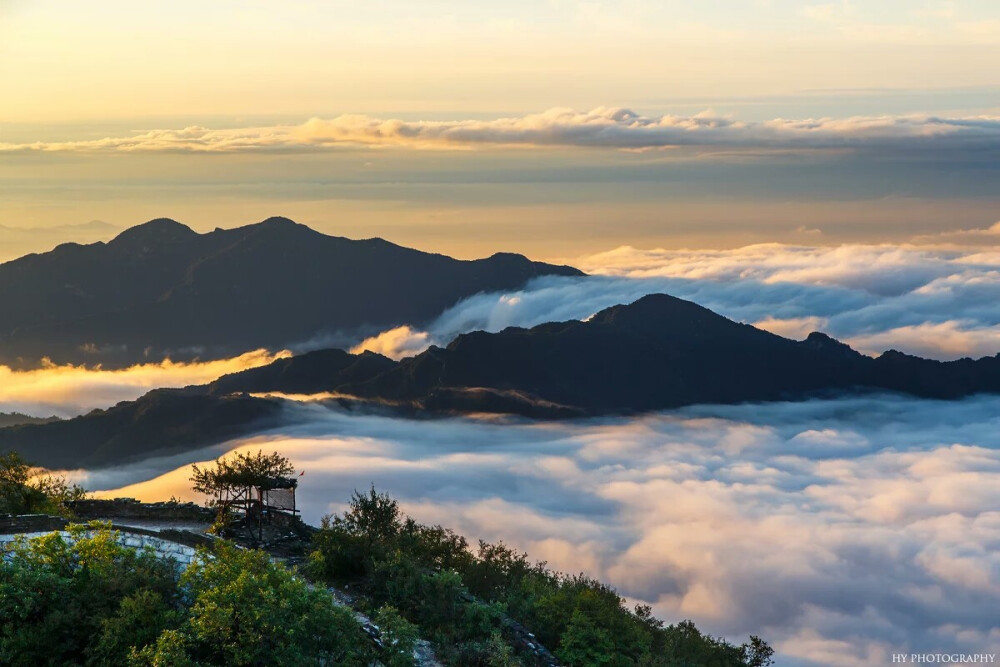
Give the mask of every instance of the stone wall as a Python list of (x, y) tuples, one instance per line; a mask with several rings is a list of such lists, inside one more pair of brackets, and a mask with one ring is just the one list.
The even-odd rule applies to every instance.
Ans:
[(136, 520), (182, 521), (213, 523), (215, 512), (208, 508), (192, 503), (171, 502), (143, 503), (131, 498), (97, 499), (89, 498), (66, 503), (68, 507), (79, 519), (106, 518), (116, 518)]
[[(155, 531), (112, 525), (112, 529), (118, 532), (120, 544), (130, 548), (137, 549), (150, 548), (157, 557), (164, 560), (170, 559), (178, 563), (182, 569), (187, 567), (196, 557), (198, 545), (211, 543), (211, 538), (182, 531)], [(58, 532), (66, 539), (71, 539), (71, 535), (65, 528), (68, 522), (63, 518), (41, 515), (6, 517), (0, 518), (0, 553), (6, 553), (19, 538), (28, 539)]]

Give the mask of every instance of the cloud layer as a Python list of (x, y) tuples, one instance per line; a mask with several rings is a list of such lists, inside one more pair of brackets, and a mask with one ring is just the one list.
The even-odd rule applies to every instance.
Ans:
[(41, 369), (23, 371), (0, 365), (0, 412), (17, 412), (34, 416), (49, 416), (72, 417), (97, 408), (105, 408), (121, 401), (132, 400), (155, 388), (178, 387), (209, 382), (225, 374), (264, 365), (292, 354), (287, 351), (272, 353), (265, 350), (255, 350), (233, 358), (202, 362), (173, 362), (168, 359), (159, 363), (142, 364), (119, 370), (110, 370), (70, 365), (50, 365)]
[(467, 148), (479, 146), (569, 147), (629, 150), (644, 150), (689, 147), (702, 149), (801, 150), (974, 150), (978, 152), (1000, 148), (1000, 117), (879, 116), (793, 120), (742, 121), (705, 112), (690, 116), (644, 116), (626, 108), (600, 107), (584, 112), (558, 107), (541, 113), (487, 120), (412, 121), (347, 114), (328, 119), (313, 118), (299, 125), (212, 129), (196, 126), (179, 129), (156, 129), (94, 140), (0, 143), (0, 152), (222, 152), (322, 150), (348, 146), (388, 146), (418, 148)]
[(648, 293), (663, 292), (693, 301), (733, 319), (750, 323), (783, 336), (800, 339), (815, 330), (824, 331), (871, 355), (892, 349), (938, 359), (989, 356), (1000, 353), (1000, 253), (982, 248), (947, 249), (910, 245), (852, 245), (817, 247), (765, 244), (729, 250), (639, 250), (628, 246), (571, 262), (593, 275), (587, 278), (541, 278), (516, 292), (474, 295), (445, 312), (424, 331), (403, 327), (363, 341), (356, 349), (370, 349), (396, 357), (407, 356), (432, 344), (445, 344), (460, 333), (477, 329), (498, 331), (508, 326), (528, 327), (548, 321), (583, 319), (611, 305), (631, 302)]
[[(938, 360), (1000, 353), (1000, 251), (986, 247), (944, 250), (920, 246), (863, 246), (815, 247), (768, 244), (729, 250), (639, 250), (627, 247), (571, 261), (594, 275), (584, 278), (543, 278), (513, 292), (480, 294), (457, 303), (422, 330), (411, 323), (353, 343), (352, 352), (367, 349), (398, 358), (418, 353), (431, 344), (445, 345), (461, 333), (476, 330), (498, 331), (509, 326), (533, 326), (544, 322), (583, 319), (611, 305), (632, 302), (652, 292), (665, 292), (696, 302), (733, 319), (750, 323), (784, 336), (799, 339), (818, 329), (846, 341), (865, 353), (876, 354), (892, 348)], [(70, 416), (134, 398), (155, 387), (206, 383), (225, 373), (264, 364), (288, 352), (253, 351), (233, 359), (199, 363), (156, 363), (117, 371), (61, 365), (24, 372), (0, 366), (0, 412), (19, 411), (38, 416)], [(293, 349), (328, 346), (329, 337), (320, 336)]]
[[(630, 599), (650, 603), (666, 619), (692, 618), (708, 630), (738, 639), (759, 632), (777, 645), (784, 665), (882, 665), (893, 652), (988, 651), (1000, 638), (993, 622), (1000, 590), (1000, 397), (980, 397), (952, 403), (886, 397), (752, 406), (701, 407), (634, 419), (536, 425), (455, 420), (412, 421), (346, 414), (313, 403), (296, 407), (304, 423), (195, 455), (206, 459), (231, 446), (281, 450), (305, 471), (298, 498), (309, 522), (340, 508), (352, 490), (372, 483), (402, 499), (406, 510), (422, 520), (448, 525), (474, 538), (503, 539), (567, 572), (585, 571), (611, 582)], [(188, 497), (188, 468), (175, 460), (80, 476), (89, 486), (139, 498)], [(129, 485), (165, 472), (150, 482)]]
[[(74, 477), (107, 494), (146, 498), (189, 497), (187, 464), (238, 447), (280, 449), (306, 471), (299, 497), (309, 521), (340, 508), (352, 489), (373, 483), (402, 499), (408, 512), (475, 537), (506, 540), (565, 571), (583, 571), (611, 582), (632, 600), (650, 603), (664, 619), (694, 618), (704, 628), (739, 640), (753, 631), (770, 639), (786, 665), (882, 665), (896, 652), (980, 652), (995, 647), (1000, 637), (991, 620), (1000, 598), (1000, 396), (980, 396), (953, 403), (872, 396), (863, 398), (745, 406), (701, 406), (638, 418), (538, 424), (524, 421), (406, 420), (337, 411), (318, 399), (290, 404), (293, 425), (200, 452), (106, 471), (75, 471)], [(404, 325), (357, 345), (400, 356), (467, 331), (587, 317), (605, 307), (661, 291), (688, 298), (726, 315), (796, 338), (821, 328), (871, 353), (890, 347), (942, 358), (1000, 352), (1000, 254), (994, 246), (972, 248), (907, 245), (815, 247), (768, 244), (727, 251), (616, 249), (575, 262), (594, 275), (587, 278), (545, 278), (506, 294), (481, 294), (456, 304), (423, 330)], [(268, 355), (258, 354), (210, 365), (145, 366), (115, 374), (67, 368), (6, 375), (0, 407), (35, 402), (70, 412), (159, 384), (203, 381), (227, 370), (266, 362)], [(963, 235), (991, 239), (991, 230)]]

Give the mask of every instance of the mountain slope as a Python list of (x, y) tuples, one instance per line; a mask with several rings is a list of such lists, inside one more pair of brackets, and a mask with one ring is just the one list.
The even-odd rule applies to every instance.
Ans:
[(0, 429), (0, 451), (15, 449), (43, 465), (103, 465), (205, 443), (251, 428), (250, 419), (280, 419), (278, 400), (248, 396), (247, 393), (337, 393), (343, 405), (387, 406), (404, 414), (510, 413), (535, 418), (560, 418), (666, 409), (697, 403), (727, 403), (801, 399), (857, 392), (892, 391), (930, 398), (956, 398), (979, 392), (1000, 392), (1000, 356), (945, 362), (930, 361), (890, 351), (874, 360), (819, 332), (796, 342), (728, 319), (693, 303), (665, 295), (649, 295), (632, 304), (605, 309), (587, 321), (548, 323), (530, 329), (510, 328), (498, 333), (476, 332), (460, 336), (445, 348), (433, 347), (420, 355), (397, 362), (370, 352), (355, 356), (341, 350), (325, 350), (280, 360), (269, 365), (225, 376), (206, 386), (150, 393), (137, 401), (62, 422)]
[(177, 358), (231, 354), (259, 347), (277, 347), (323, 335), (344, 335), (427, 321), (462, 298), (484, 291), (513, 289), (540, 275), (583, 275), (574, 268), (532, 262), (520, 255), (500, 254), (468, 262), (406, 248), (378, 239), (352, 240), (324, 235), (284, 218), (272, 218), (258, 224), (200, 234), (173, 220), (159, 219), (126, 230), (108, 243), (64, 244), (47, 253), (31, 255), (0, 265), (0, 363), (30, 366), (46, 356), (57, 362), (123, 364), (170, 355)]
[(585, 322), (575, 321), (545, 324), (529, 329), (511, 328), (496, 334), (476, 332), (459, 336), (446, 348), (433, 349), (368, 382), (340, 388), (352, 394), (419, 400), (445, 388), (487, 387), (499, 391), (514, 392), (589, 412), (624, 412), (666, 408), (689, 404), (774, 400), (813, 392), (868, 384), (864, 375), (870, 359), (848, 349), (815, 344), (815, 338), (799, 343), (725, 318), (691, 302), (660, 294), (650, 295), (630, 305), (607, 308)]

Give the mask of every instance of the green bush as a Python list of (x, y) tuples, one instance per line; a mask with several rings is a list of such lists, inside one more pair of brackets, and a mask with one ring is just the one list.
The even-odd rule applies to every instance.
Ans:
[(56, 533), (17, 544), (0, 566), (0, 665), (152, 665), (156, 666), (201, 665), (370, 665), (375, 650), (349, 610), (336, 606), (327, 591), (316, 589), (261, 551), (240, 549), (222, 541), (211, 553), (205, 552), (181, 575), (173, 562), (158, 560), (152, 552), (123, 547), (107, 525), (70, 526), (70, 540)]
[(386, 605), (379, 608), (373, 616), (373, 621), (379, 628), (382, 647), (379, 653), (380, 661), (387, 667), (411, 667), (415, 664), (414, 653), (419, 636), (417, 627), (408, 621), (392, 606)]
[(68, 483), (65, 478), (43, 473), (26, 462), (15, 451), (0, 455), (0, 514), (45, 514), (70, 515), (65, 505), (68, 501), (80, 499), (86, 496), (84, 489), (77, 485)]
[[(0, 665), (62, 665), (69, 664), (108, 665), (125, 664), (129, 649), (155, 639), (163, 629), (177, 620), (173, 613), (180, 605), (175, 568), (149, 553), (122, 547), (107, 526), (71, 526), (72, 540), (66, 540), (56, 533), (18, 544), (0, 569)], [(127, 626), (141, 618), (145, 625)]]
[(741, 647), (701, 633), (689, 620), (669, 626), (654, 618), (648, 605), (630, 609), (613, 588), (582, 575), (568, 576), (549, 571), (543, 563), (530, 563), (527, 556), (501, 544), (480, 543), (474, 555), (465, 538), (438, 526), (424, 526), (402, 515), (396, 501), (371, 489), (366, 494), (355, 493), (345, 515), (328, 517), (314, 538), (310, 572), (330, 580), (357, 582), (373, 604), (391, 604), (427, 638), (434, 641), (439, 657), (451, 664), (488, 666), (519, 664), (509, 636), (505, 635), (505, 615), (529, 628), (546, 647), (567, 664), (576, 667), (641, 665), (646, 666), (675, 666), (762, 667), (771, 664), (772, 649), (755, 636)]

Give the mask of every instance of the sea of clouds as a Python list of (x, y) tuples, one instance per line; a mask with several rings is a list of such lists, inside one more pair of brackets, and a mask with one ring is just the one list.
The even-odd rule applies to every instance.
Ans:
[[(652, 604), (660, 617), (673, 621), (691, 617), (704, 629), (739, 641), (751, 633), (763, 635), (778, 648), (782, 665), (884, 665), (895, 652), (982, 652), (997, 647), (996, 611), (1000, 602), (1000, 396), (945, 402), (885, 396), (760, 405), (703, 406), (641, 417), (544, 424), (456, 419), (413, 421), (382, 416), (349, 414), (320, 404), (296, 405), (297, 424), (197, 453), (188, 460), (208, 460), (232, 447), (282, 451), (304, 472), (297, 497), (307, 522), (342, 509), (351, 492), (372, 484), (400, 499), (406, 511), (420, 520), (446, 525), (472, 538), (501, 539), (564, 572), (584, 572), (610, 582), (632, 601)], [(178, 457), (113, 470), (77, 474), (82, 482), (111, 496), (194, 498), (188, 487), (189, 467)]]
[[(71, 475), (103, 494), (145, 498), (188, 497), (188, 465), (239, 447), (282, 450), (305, 472), (298, 499), (308, 521), (342, 509), (352, 490), (373, 484), (401, 499), (407, 512), (424, 521), (441, 523), (474, 538), (503, 539), (561, 571), (584, 571), (611, 583), (631, 600), (650, 603), (665, 620), (694, 619), (702, 628), (738, 640), (760, 633), (778, 648), (782, 665), (883, 665), (896, 653), (992, 652), (1000, 642), (995, 613), (1000, 599), (1000, 396), (982, 396), (946, 403), (888, 395), (765, 405), (700, 406), (639, 417), (547, 423), (512, 420), (439, 419), (413, 421), (371, 414), (347, 414), (321, 402), (291, 403), (286, 427), (190, 454), (103, 471), (75, 471)], [(1000, 353), (1000, 229), (996, 227), (905, 244), (814, 247), (767, 244), (731, 250), (616, 250), (575, 261), (591, 277), (539, 279), (514, 292), (476, 295), (453, 306), (428, 325), (397, 328), (357, 344), (400, 358), (468, 331), (589, 317), (607, 306), (633, 301), (650, 292), (667, 292), (794, 339), (821, 329), (872, 355), (891, 348), (940, 359)], [(1, 369), (0, 411), (72, 414), (137, 395), (154, 386), (180, 386), (269, 361), (268, 352), (218, 362), (149, 365), (113, 372), (67, 366), (24, 372)]]
[[(735, 320), (750, 323), (783, 336), (800, 340), (816, 329), (841, 339), (864, 353), (877, 354), (892, 349), (936, 359), (991, 356), (1000, 351), (1000, 249), (990, 245), (943, 248), (917, 244), (855, 245), (817, 247), (764, 244), (729, 250), (642, 250), (626, 247), (576, 260), (573, 264), (592, 275), (585, 278), (551, 277), (537, 279), (521, 290), (498, 294), (480, 294), (459, 302), (425, 328), (399, 327), (365, 340), (353, 349), (368, 349), (396, 358), (415, 354), (432, 344), (445, 345), (459, 333), (481, 329), (495, 332), (509, 326), (530, 327), (544, 322), (586, 318), (614, 304), (630, 303), (649, 293), (662, 292), (688, 299)], [(1000, 241), (999, 223), (988, 229), (966, 231), (956, 237), (965, 240)]]
[[(987, 229), (966, 231), (909, 244), (814, 246), (763, 244), (728, 250), (639, 250), (628, 246), (570, 261), (590, 275), (583, 277), (544, 277), (532, 281), (520, 290), (475, 295), (456, 304), (425, 326), (403, 325), (351, 345), (352, 351), (371, 350), (397, 359), (419, 353), (431, 345), (446, 345), (459, 334), (475, 330), (498, 331), (510, 326), (529, 327), (546, 322), (588, 318), (605, 307), (632, 302), (649, 293), (662, 292), (689, 299), (723, 315), (798, 340), (818, 329), (846, 342), (862, 352), (875, 355), (890, 349), (941, 360), (995, 355), (1000, 348), (1000, 246), (1000, 223)], [(156, 387), (177, 387), (208, 382), (223, 374), (262, 365), (290, 352), (257, 350), (229, 359), (185, 363), (155, 362), (118, 370), (63, 365), (23, 371), (0, 365), (0, 412), (21, 412), (36, 416), (71, 416), (135, 398)], [(307, 343), (288, 342), (295, 352), (326, 346), (325, 340), (344, 341), (344, 332), (332, 332), (332, 337), (322, 333)]]

